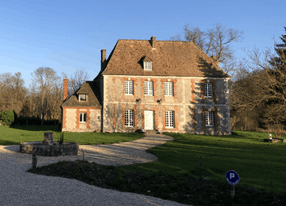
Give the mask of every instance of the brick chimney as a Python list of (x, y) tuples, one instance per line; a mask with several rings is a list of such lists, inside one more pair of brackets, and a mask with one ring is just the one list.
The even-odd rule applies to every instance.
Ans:
[(156, 36), (152, 36), (151, 39), (151, 44), (152, 48), (157, 48), (155, 47), (156, 45)]
[(67, 96), (68, 80), (69, 79), (64, 79), (64, 87), (63, 100), (66, 100)]
[(106, 49), (102, 49), (101, 52), (101, 70), (102, 72), (105, 68), (106, 64)]
[(216, 60), (216, 57), (212, 56), (211, 57), (215, 62), (219, 67), (219, 60)]

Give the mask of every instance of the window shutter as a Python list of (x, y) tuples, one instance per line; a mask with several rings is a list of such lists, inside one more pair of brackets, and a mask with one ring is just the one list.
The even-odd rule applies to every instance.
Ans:
[(204, 83), (204, 93), (206, 97), (207, 95), (207, 83)]
[(134, 86), (133, 81), (130, 81), (130, 94), (134, 94)]
[(149, 82), (149, 94), (153, 96), (153, 82)]
[(165, 93), (164, 91), (165, 95), (168, 95), (168, 82), (164, 82), (164, 89)]
[(128, 94), (128, 81), (126, 81), (125, 80), (124, 85), (125, 94)]
[(144, 94), (147, 95), (148, 95), (148, 82), (146, 80), (144, 83)]
[(173, 82), (169, 82), (169, 92), (170, 96), (173, 96)]
[(209, 86), (208, 89), (208, 96), (212, 96), (212, 84), (210, 83), (207, 85)]

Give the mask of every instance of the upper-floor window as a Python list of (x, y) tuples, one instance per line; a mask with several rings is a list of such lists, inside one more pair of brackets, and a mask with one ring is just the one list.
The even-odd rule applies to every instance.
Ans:
[(174, 111), (166, 111), (165, 114), (165, 127), (168, 128), (174, 128)]
[(204, 89), (205, 97), (212, 97), (212, 84), (210, 83), (204, 83)]
[(80, 113), (80, 117), (79, 120), (80, 118), (80, 123), (86, 123), (86, 115), (88, 114), (84, 113)]
[(134, 127), (134, 111), (132, 110), (125, 110), (125, 127)]
[(164, 82), (164, 84), (165, 96), (173, 96), (173, 82)]
[(144, 61), (144, 70), (151, 71), (152, 71), (152, 62), (150, 62)]
[(86, 101), (86, 94), (80, 94), (79, 97), (79, 101)]
[(133, 90), (134, 92), (133, 87), (133, 81), (128, 81), (130, 80), (124, 82), (124, 87), (125, 95), (133, 95)]
[(213, 126), (213, 112), (206, 112), (205, 116), (206, 126)]
[(145, 96), (153, 96), (153, 82), (151, 81), (145, 81), (144, 84), (144, 92)]

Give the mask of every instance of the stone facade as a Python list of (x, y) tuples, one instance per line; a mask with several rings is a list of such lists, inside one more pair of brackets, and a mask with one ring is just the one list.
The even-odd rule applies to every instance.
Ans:
[[(101, 110), (100, 108), (92, 107), (87, 108), (83, 107), (63, 107), (63, 111), (62, 132), (67, 132), (65, 131), (72, 132), (100, 132), (101, 130)], [(80, 122), (79, 117), (80, 113), (86, 113), (87, 117), (85, 122)]]
[[(105, 105), (103, 113), (103, 132), (126, 132), (135, 131), (139, 129), (144, 129), (144, 111), (154, 111), (154, 130), (160, 130), (164, 132), (189, 133), (208, 134), (220, 135), (225, 134), (230, 134), (230, 124), (229, 103), (225, 79), (217, 78), (207, 78), (214, 81), (216, 85), (216, 102), (214, 102), (214, 96), (211, 98), (205, 98), (202, 104), (203, 91), (201, 91), (201, 86), (203, 78), (197, 77), (177, 77), (173, 76), (167, 77), (143, 77), (124, 75), (105, 75), (104, 82), (103, 104)], [(217, 129), (213, 126), (207, 126), (203, 132), (203, 121), (202, 108), (211, 109), (216, 109), (218, 125)], [(124, 110), (129, 109), (134, 110), (134, 116), (135, 126), (132, 128), (126, 128), (124, 124)], [(175, 128), (165, 128), (165, 111), (169, 110), (174, 111), (175, 117)], [(144, 81), (148, 80), (153, 81), (154, 92), (154, 96), (144, 96)], [(129, 80), (134, 81), (134, 95), (124, 95), (124, 81)], [(174, 96), (164, 96), (164, 82), (173, 82), (174, 92)], [(195, 108), (195, 119), (194, 121), (192, 108)], [(195, 120), (196, 126), (192, 125)]]

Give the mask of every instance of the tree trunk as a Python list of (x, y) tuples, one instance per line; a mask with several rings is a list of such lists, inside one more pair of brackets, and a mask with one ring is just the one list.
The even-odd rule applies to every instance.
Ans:
[(44, 120), (44, 116), (45, 116), (42, 112), (42, 117), (41, 126), (43, 126)]

